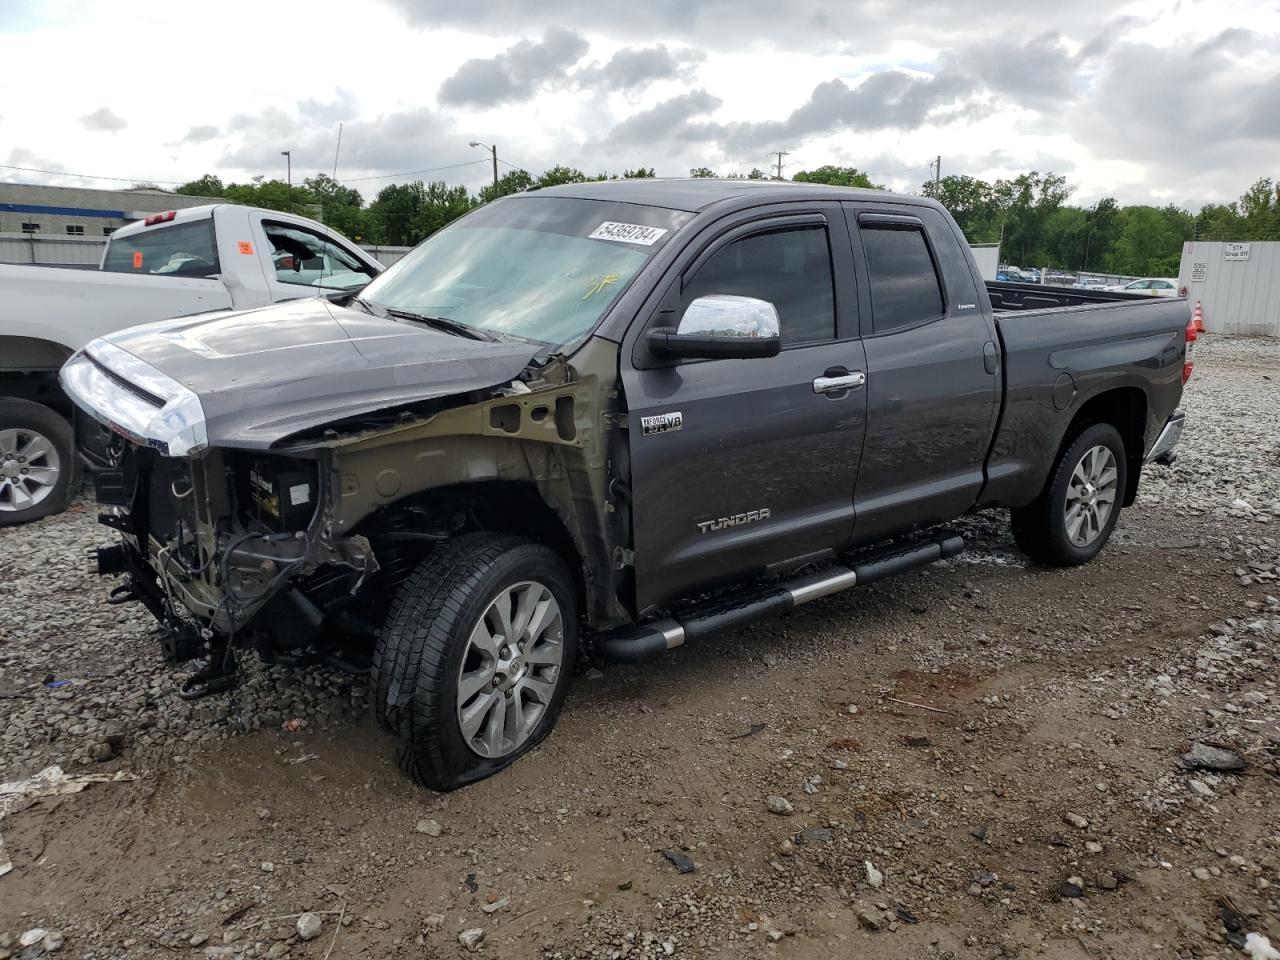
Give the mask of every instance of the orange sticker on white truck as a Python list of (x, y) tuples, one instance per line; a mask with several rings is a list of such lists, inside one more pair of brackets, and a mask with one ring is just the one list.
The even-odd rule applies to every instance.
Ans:
[(143, 251), (134, 251), (132, 257), (132, 267), (135, 269), (141, 269), (143, 265)]
[(247, 255), (253, 255), (253, 247), (251, 242), (247, 241), (238, 241), (238, 249), (240, 254)]

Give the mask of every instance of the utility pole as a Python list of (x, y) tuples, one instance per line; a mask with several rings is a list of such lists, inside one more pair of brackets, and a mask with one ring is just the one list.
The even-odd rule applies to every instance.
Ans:
[(775, 180), (782, 180), (783, 158), (789, 155), (789, 152), (783, 151), (778, 151), (774, 154), (776, 158), (775, 166), (776, 170)]
[(491, 153), (492, 161), (492, 170), (494, 194), (492, 199), (498, 199), (499, 189), (498, 162), (496, 152), (496, 144), (489, 145), (479, 141), (470, 141), (469, 146), (473, 148), (478, 146), (486, 149)]
[(335, 157), (332, 176), (336, 181), (336, 174), (338, 166), (338, 161), (341, 143), (343, 124), (344, 123), (340, 122), (337, 138), (337, 144), (335, 148)]
[(941, 155), (938, 155), (935, 160), (930, 166), (934, 173), (935, 193), (937, 193), (940, 186)]
[(293, 208), (291, 178), (291, 150), (281, 151), (281, 155), (286, 157), (287, 167), (287, 195), (289, 207), (289, 212), (294, 212)]

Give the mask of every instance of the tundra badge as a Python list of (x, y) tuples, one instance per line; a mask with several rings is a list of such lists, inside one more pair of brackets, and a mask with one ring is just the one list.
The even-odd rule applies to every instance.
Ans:
[(712, 531), (716, 531), (731, 527), (759, 522), (770, 519), (772, 509), (765, 507), (726, 517), (721, 517), (710, 521), (698, 522), (697, 526), (702, 534)]
[(682, 412), (677, 411), (658, 415), (641, 417), (642, 435), (646, 436), (670, 432), (681, 431), (683, 424)]

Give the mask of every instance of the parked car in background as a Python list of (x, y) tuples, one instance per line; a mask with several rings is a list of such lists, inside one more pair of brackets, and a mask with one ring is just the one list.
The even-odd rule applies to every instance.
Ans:
[(250, 308), (319, 294), (350, 293), (380, 273), (383, 266), (351, 242), (315, 221), (274, 211), (231, 204), (214, 204), (159, 214), (116, 230), (107, 241), (98, 271), (0, 264), (0, 493), (0, 526), (28, 521), (60, 511), (73, 492), (77, 470), (71, 422), (72, 406), (57, 382), (57, 370), (71, 354), (98, 336), (141, 323), (212, 311)]
[(718, 632), (957, 554), (965, 542), (942, 525), (978, 508), (1010, 509), (1015, 541), (1040, 563), (1083, 564), (1103, 549), (1148, 460), (1171, 457), (1184, 420), (1178, 410), (1194, 335), (1187, 302), (983, 281), (961, 231), (943, 207), (928, 198), (813, 185), (694, 178), (570, 184), (495, 200), (452, 223), (341, 305), (319, 299), (143, 326), (93, 340), (61, 369), (63, 388), (113, 439), (97, 487), (116, 543), (97, 551), (99, 573), (124, 576), (112, 599), (141, 602), (161, 623), (167, 657), (202, 662), (182, 690), (189, 699), (230, 688), (239, 650), (274, 660), (368, 669), (377, 722), (400, 742), (399, 766), (420, 784), (446, 791), (491, 775), (535, 747), (551, 731), (573, 675), (583, 630), (597, 657), (635, 663)]
[(1104, 279), (1099, 277), (1079, 277), (1073, 285), (1078, 288), (1089, 289), (1106, 289), (1108, 285)]
[(1130, 293), (1151, 296), (1176, 296), (1178, 292), (1177, 282), (1176, 278), (1143, 278), (1121, 285), (1106, 286), (1107, 291)]

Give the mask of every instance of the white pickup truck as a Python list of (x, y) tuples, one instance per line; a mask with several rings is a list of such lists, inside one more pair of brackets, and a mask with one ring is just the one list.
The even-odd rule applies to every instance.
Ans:
[(353, 292), (374, 277), (383, 267), (351, 242), (314, 221), (274, 211), (231, 204), (216, 204), (159, 214), (117, 230), (109, 239), (98, 271), (0, 264), (0, 526), (30, 521), (62, 510), (73, 493), (78, 470), (71, 419), (72, 407), (58, 385), (56, 372), (73, 352), (99, 336), (142, 323), (219, 310), (249, 308), (291, 299)]

